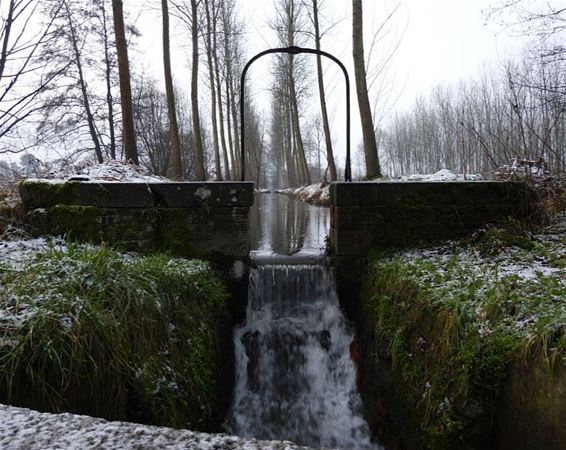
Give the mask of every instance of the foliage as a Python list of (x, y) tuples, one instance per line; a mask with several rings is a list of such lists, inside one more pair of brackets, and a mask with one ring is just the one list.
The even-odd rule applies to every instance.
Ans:
[(2, 402), (51, 411), (70, 411), (117, 419), (128, 419), (164, 425), (202, 428), (210, 418), (218, 400), (215, 396), (219, 376), (217, 367), (221, 353), (217, 336), (218, 327), (226, 317), (226, 290), (205, 263), (171, 258), (164, 255), (141, 257), (125, 256), (103, 247), (71, 245), (67, 248), (50, 248), (16, 271), (4, 266), (1, 270), (0, 299), (0, 398)]
[(376, 337), (370, 350), (373, 360), (390, 360), (395, 373), (401, 375), (404, 385), (408, 386), (409, 407), (420, 429), (418, 441), (419, 448), (486, 448), (492, 438), (497, 403), (510, 361), (529, 360), (535, 354), (541, 356), (550, 368), (559, 361), (566, 361), (566, 342), (563, 331), (566, 320), (565, 237), (551, 243), (538, 236), (531, 237), (497, 228), (490, 228), (466, 241), (439, 249), (418, 251), (392, 255), (377, 255), (371, 263), (369, 276), (363, 295), (363, 322)]

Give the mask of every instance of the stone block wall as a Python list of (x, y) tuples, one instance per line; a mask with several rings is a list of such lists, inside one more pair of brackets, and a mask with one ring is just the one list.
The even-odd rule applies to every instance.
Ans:
[(222, 182), (206, 183), (196, 182), (172, 183), (52, 182), (48, 180), (29, 180), (21, 183), (19, 187), (23, 205), (27, 211), (32, 234), (65, 235), (74, 240), (99, 243), (104, 242), (125, 250), (142, 251), (167, 251), (176, 256), (205, 258), (229, 266), (237, 260), (247, 260), (249, 252), (248, 211), (254, 200), (253, 183)]
[(332, 206), (330, 239), (335, 256), (363, 256), (371, 249), (393, 247), (408, 247), (436, 241), (461, 237), (485, 224), (501, 222), (510, 217), (524, 219), (535, 212), (536, 195), (526, 184), (510, 182), (399, 182), (383, 182), (333, 183), (330, 188)]

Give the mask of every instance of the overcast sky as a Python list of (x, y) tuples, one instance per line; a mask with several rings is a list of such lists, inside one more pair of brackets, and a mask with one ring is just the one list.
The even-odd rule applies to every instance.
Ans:
[[(373, 84), (373, 98), (381, 98), (386, 119), (396, 111), (409, 108), (417, 96), (427, 94), (434, 85), (452, 83), (478, 75), (486, 64), (496, 68), (503, 60), (520, 54), (524, 42), (519, 38), (511, 36), (493, 24), (485, 24), (484, 11), (498, 0), (365, 0), (363, 4), (367, 54), (374, 33), (391, 11), (399, 6), (374, 49), (371, 58), (374, 65), (386, 59), (398, 42), (399, 47), (387, 65), (387, 72)], [(131, 66), (137, 71), (143, 69), (162, 79), (161, 40), (161, 20), (158, 0), (125, 0), (125, 5), (130, 20), (135, 22), (142, 34), (135, 51), (130, 52)], [(356, 148), (361, 138), (351, 59), (351, 0), (324, 0), (322, 29), (333, 23), (337, 24), (323, 40), (322, 48), (340, 58), (348, 68), (352, 82), (352, 149)], [(275, 0), (239, 0), (242, 17), (247, 25), (245, 38), (249, 58), (258, 52), (278, 44), (268, 25), (275, 15)], [(343, 78), (340, 71), (332, 63), (325, 67), (325, 81), (330, 99), (329, 106), (338, 155), (343, 159), (345, 144), (345, 118)], [(173, 32), (172, 41), (177, 48), (173, 50), (173, 71), (177, 83), (188, 90), (190, 84), (189, 59), (189, 31), (177, 26)], [(250, 83), (256, 103), (263, 109), (266, 125), (269, 119), (268, 114), (271, 60), (267, 57), (257, 63), (250, 73)], [(317, 86), (313, 84), (312, 108), (318, 108)], [(201, 88), (201, 98), (208, 99), (208, 92)], [(201, 101), (205, 116), (208, 102)], [(204, 59), (201, 64), (203, 77), (206, 67)]]

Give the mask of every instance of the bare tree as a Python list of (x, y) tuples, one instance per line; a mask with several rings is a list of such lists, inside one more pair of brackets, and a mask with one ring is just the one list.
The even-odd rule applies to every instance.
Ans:
[[(0, 24), (0, 138), (4, 138), (4, 143), (18, 127), (23, 124), (40, 109), (37, 96), (65, 71), (66, 67), (59, 67), (55, 70), (49, 70), (42, 60), (38, 56), (42, 48), (48, 45), (53, 35), (53, 25), (60, 12), (62, 4), (55, 4), (48, 10), (47, 21), (43, 24), (39, 23), (40, 4), (36, 1), (30, 0), (4, 0), (1, 6), (2, 17)], [(20, 150), (1, 146), (0, 152), (15, 152)], [(30, 80), (31, 76), (37, 77), (35, 82)]]
[(72, 56), (71, 61), (76, 67), (78, 82), (80, 89), (82, 100), (82, 104), (84, 108), (90, 136), (92, 140), (97, 160), (100, 164), (104, 161), (98, 132), (96, 128), (94, 116), (91, 107), (89, 94), (87, 90), (87, 85), (83, 69), (82, 58), (81, 52), (79, 48), (79, 37), (75, 25), (76, 17), (73, 16), (67, 0), (63, 0), (66, 23), (68, 30), (68, 37), (72, 52)]
[(112, 0), (114, 24), (120, 83), (120, 87), (122, 111), (123, 137), (123, 143), (126, 161), (127, 160), (139, 165), (139, 160), (137, 151), (134, 124), (129, 64), (122, 0)]
[[(216, 93), (215, 97), (217, 102), (218, 114), (218, 122), (220, 129), (220, 143), (222, 146), (222, 157), (224, 164), (224, 180), (231, 180), (230, 169), (230, 163), (228, 157), (228, 148), (226, 144), (226, 133), (224, 127), (224, 106), (222, 100), (223, 99), (222, 90), (223, 83), (222, 82), (220, 68), (220, 60), (218, 44), (218, 33), (214, 32), (212, 45), (213, 51), (212, 56), (214, 60), (214, 76)], [(225, 5), (225, 1), (218, 7), (218, 13), (222, 15), (222, 9)], [(222, 30), (226, 34), (227, 30)], [(227, 67), (225, 63), (223, 67)]]
[(177, 118), (175, 97), (171, 67), (170, 46), (169, 17), (168, 0), (161, 0), (163, 29), (163, 51), (164, 73), (167, 101), (167, 106), (169, 122), (169, 128), (171, 144), (171, 174), (174, 179), (182, 179), (182, 173), (181, 148)]
[[(54, 70), (65, 69), (53, 84), (43, 89), (39, 97), (41, 104), (41, 113), (35, 123), (34, 141), (43, 146), (52, 145), (58, 148), (69, 147), (75, 151), (82, 153), (86, 151), (94, 153), (96, 160), (100, 162), (105, 158), (116, 158), (117, 137), (118, 127), (116, 117), (119, 113), (119, 108), (114, 99), (114, 91), (118, 89), (118, 80), (115, 44), (113, 40), (112, 23), (107, 14), (110, 2), (106, 0), (95, 0), (91, 2), (73, 2), (66, 0), (45, 0), (41, 3), (45, 13), (49, 12), (54, 4), (62, 6), (55, 22), (50, 45), (41, 48), (40, 58)], [(128, 30), (131, 36), (137, 35), (137, 30), (133, 28)]]
[[(232, 179), (230, 167), (224, 122), (224, 109), (222, 88), (223, 84), (221, 78), (219, 50), (218, 30), (216, 27), (213, 36), (213, 41), (212, 46), (213, 52), (212, 54), (214, 62), (214, 74), (216, 94), (215, 97), (217, 101), (218, 114), (219, 132), (223, 158), (224, 172), (224, 179), (228, 180)], [(221, 2), (217, 9), (217, 13), (222, 16), (223, 10), (226, 6), (226, 2)], [(225, 23), (217, 18), (214, 26), (218, 27), (218, 21), (222, 24)], [(226, 35), (230, 31), (223, 28), (222, 32)], [(223, 67), (227, 67), (225, 63)]]
[[(291, 144), (289, 148), (291, 154), (288, 160), (289, 175), (294, 179), (293, 172), (296, 172), (296, 183), (303, 185), (311, 184), (310, 174), (306, 158), (300, 120), (300, 99), (302, 91), (297, 85), (297, 79), (302, 82), (305, 64), (292, 53), (279, 58), (279, 65), (277, 75), (284, 76), (276, 79), (284, 93), (279, 99), (285, 98), (288, 103), (288, 115)], [(304, 19), (304, 5), (295, 0), (280, 0), (277, 6), (277, 16), (272, 26), (276, 30), (280, 45), (289, 47), (300, 44), (301, 30), (305, 28)]]
[(496, 21), (518, 33), (535, 38), (536, 42), (535, 50), (545, 58), (554, 59), (563, 59), (566, 52), (566, 47), (563, 41), (563, 35), (566, 28), (566, 8), (562, 2), (536, 2), (525, 0), (500, 0), (492, 7), (487, 9), (485, 13), (487, 20)]
[(361, 119), (363, 138), (364, 151), (366, 163), (366, 176), (371, 179), (381, 176), (381, 171), (378, 154), (376, 138), (368, 92), (365, 62), (363, 36), (363, 17), (362, 0), (352, 0), (353, 14), (352, 24), (353, 26), (353, 55), (356, 85), (356, 89)]
[(445, 168), (469, 173), (474, 172), (489, 175), (503, 166), (514, 172), (518, 166), (536, 167), (554, 174), (562, 174), (566, 166), (566, 154), (564, 150), (566, 114), (566, 94), (555, 87), (564, 84), (565, 62), (550, 64), (539, 60), (539, 64), (533, 64), (532, 58), (528, 57), (520, 64), (507, 64), (502, 77), (492, 72), (484, 74), (480, 80), (473, 80), (454, 87), (437, 87), (429, 98), (419, 98), (410, 112), (396, 115), (391, 125), (384, 132), (383, 150), (387, 157), (388, 171), (393, 174), (436, 171)]
[(216, 50), (213, 47), (213, 35), (214, 37), (214, 44), (216, 44), (216, 33), (217, 11), (217, 6), (215, 1), (205, 2), (206, 26), (206, 33), (205, 46), (206, 50), (209, 76), (211, 99), (211, 110), (212, 132), (212, 136), (214, 155), (215, 171), (216, 181), (222, 181), (222, 176), (218, 130), (217, 112), (216, 110), (217, 106), (216, 95), (217, 95), (215, 79), (217, 75), (215, 72), (214, 54)]
[(191, 88), (192, 119), (193, 125), (193, 140), (197, 170), (196, 174), (197, 180), (202, 181), (206, 180), (206, 173), (204, 163), (204, 152), (200, 120), (198, 98), (198, 77), (199, 55), (198, 24), (198, 15), (197, 0), (191, 0), (192, 34), (192, 65)]
[[(167, 95), (161, 89), (158, 81), (142, 73), (141, 77), (134, 78), (133, 91), (133, 102), (137, 133), (137, 145), (139, 153), (140, 163), (149, 169), (152, 173), (167, 177), (171, 172), (172, 149), (168, 115)], [(192, 135), (190, 127), (190, 106), (188, 102), (176, 101), (176, 116), (179, 122), (179, 136), (183, 171), (181, 178), (194, 179), (195, 173), (194, 154), (190, 151)], [(175, 98), (184, 98), (179, 92), (179, 88), (175, 88)]]
[[(316, 58), (317, 62), (317, 75), (321, 108), (322, 122), (324, 132), (326, 151), (326, 155), (330, 177), (330, 181), (336, 181), (337, 177), (336, 169), (333, 152), (327, 109), (323, 75), (321, 56), (317, 54)], [(318, 0), (313, 0), (312, 7), (314, 32), (315, 48), (320, 51), (321, 47), (321, 36), (319, 22), (319, 7)]]
[(110, 158), (116, 159), (117, 155), (116, 150), (117, 146), (115, 116), (116, 114), (113, 92), (114, 88), (113, 78), (116, 67), (116, 56), (112, 48), (115, 48), (115, 42), (112, 41), (112, 35), (111, 31), (112, 25), (107, 10), (107, 0), (97, 0), (92, 3), (99, 10), (99, 14), (95, 15), (99, 22), (98, 31), (98, 40), (102, 43), (104, 56), (103, 62), (104, 66), (104, 77), (106, 93), (106, 106), (109, 138), (108, 151)]

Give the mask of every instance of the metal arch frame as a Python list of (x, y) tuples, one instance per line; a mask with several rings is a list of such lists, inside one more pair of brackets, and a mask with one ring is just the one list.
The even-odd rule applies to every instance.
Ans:
[(334, 56), (324, 51), (310, 48), (303, 48), (295, 46), (289, 47), (268, 49), (257, 54), (246, 63), (242, 72), (240, 80), (240, 132), (241, 154), (241, 181), (245, 182), (245, 128), (244, 124), (245, 120), (245, 105), (244, 101), (245, 95), (245, 77), (250, 66), (258, 59), (268, 54), (279, 53), (286, 53), (294, 55), (302, 53), (306, 53), (324, 56), (338, 64), (344, 74), (346, 87), (346, 137), (347, 141), (346, 146), (346, 156), (345, 181), (351, 182), (351, 161), (350, 156), (351, 152), (350, 137), (350, 82), (348, 73), (342, 62)]

